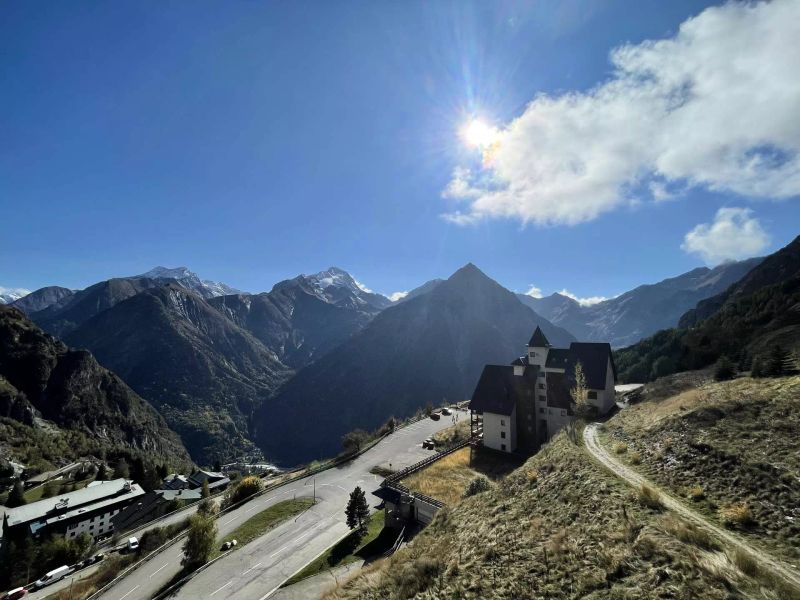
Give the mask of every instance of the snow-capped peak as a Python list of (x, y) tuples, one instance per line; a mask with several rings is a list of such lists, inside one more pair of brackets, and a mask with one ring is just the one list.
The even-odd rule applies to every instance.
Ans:
[(0, 285), (0, 304), (9, 304), (31, 293), (31, 291), (23, 288), (6, 288)]
[(157, 266), (149, 271), (133, 278), (173, 279), (185, 287), (199, 294), (205, 298), (242, 293), (240, 291), (225, 284), (208, 280), (201, 280), (198, 275), (186, 267), (169, 268), (161, 266)]

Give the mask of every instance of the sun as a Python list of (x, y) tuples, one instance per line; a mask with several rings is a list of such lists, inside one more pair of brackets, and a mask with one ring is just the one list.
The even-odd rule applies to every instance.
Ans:
[(480, 149), (485, 150), (498, 142), (500, 135), (500, 131), (496, 128), (479, 119), (473, 119), (461, 129), (461, 138), (468, 146)]

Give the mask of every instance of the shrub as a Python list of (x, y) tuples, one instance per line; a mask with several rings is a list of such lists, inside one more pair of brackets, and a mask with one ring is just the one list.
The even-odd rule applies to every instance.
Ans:
[(665, 530), (673, 535), (682, 542), (692, 544), (706, 550), (712, 550), (718, 547), (716, 543), (705, 529), (699, 528), (695, 525), (673, 517), (664, 518), (663, 524)]
[(732, 561), (741, 572), (751, 577), (755, 577), (759, 574), (760, 570), (758, 563), (752, 555), (744, 551), (737, 549), (733, 554)]
[(613, 448), (616, 453), (619, 454), (624, 454), (628, 449), (627, 443), (621, 442), (620, 443), (616, 443)]
[(729, 527), (738, 526), (744, 526), (752, 523), (753, 520), (751, 511), (749, 507), (746, 503), (740, 503), (738, 504), (730, 505), (719, 509), (719, 515), (724, 525)]
[(639, 465), (641, 462), (641, 455), (639, 452), (633, 451), (629, 456), (630, 463), (634, 465)]
[(643, 484), (638, 493), (638, 501), (644, 506), (655, 510), (659, 510), (663, 508), (663, 506), (658, 492), (646, 484)]
[(464, 497), (466, 498), (487, 491), (491, 488), (491, 483), (485, 476), (479, 475), (471, 480), (464, 491)]
[(697, 502), (705, 498), (705, 494), (704, 489), (702, 486), (697, 485), (692, 487), (688, 491), (688, 497), (692, 500)]
[(241, 479), (226, 491), (225, 495), (220, 506), (224, 509), (234, 505), (262, 490), (262, 483), (261, 479), (255, 476), (248, 476)]

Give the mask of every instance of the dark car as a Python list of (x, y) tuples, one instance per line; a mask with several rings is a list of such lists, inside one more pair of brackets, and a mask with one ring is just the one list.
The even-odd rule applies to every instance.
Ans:
[(5, 600), (15, 600), (23, 597), (27, 595), (28, 591), (23, 587), (19, 587), (10, 591), (4, 596), (1, 597)]
[(430, 416), (431, 419), (436, 421), (440, 420), (441, 416), (439, 413), (433, 412), (435, 413), (431, 413)]

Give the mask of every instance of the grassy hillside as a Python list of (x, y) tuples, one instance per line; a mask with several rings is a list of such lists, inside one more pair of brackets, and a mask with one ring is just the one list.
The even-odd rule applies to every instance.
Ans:
[(388, 559), (375, 563), (327, 594), (326, 599), (363, 598), (735, 598), (758, 594), (764, 598), (791, 598), (790, 590), (761, 589), (762, 584), (742, 572), (749, 569), (746, 562), (719, 551), (707, 536), (670, 515), (643, 506), (635, 492), (596, 464), (581, 448), (562, 434), (535, 456), (488, 491), (473, 496), (438, 514), (433, 523), (405, 548)]
[(716, 522), (738, 530), (749, 540), (796, 563), (800, 557), (800, 403), (800, 376), (766, 380), (744, 378), (722, 383), (708, 383), (667, 398), (658, 391), (666, 385), (660, 380), (653, 388), (654, 394), (645, 394), (647, 401), (623, 411), (606, 424), (605, 433), (608, 445), (616, 450), (620, 456), (664, 489), (683, 497), (699, 511)]

